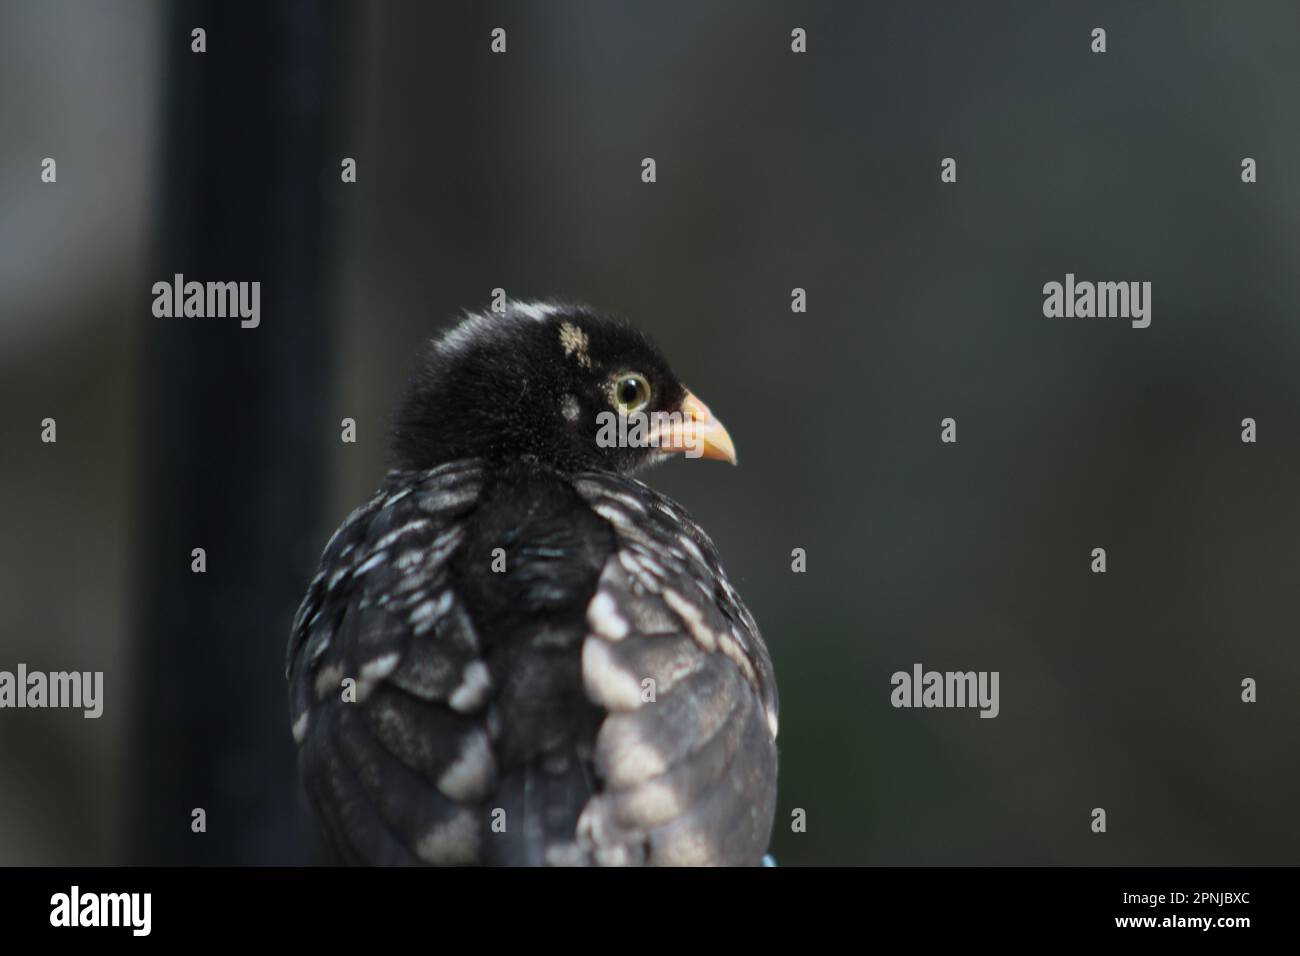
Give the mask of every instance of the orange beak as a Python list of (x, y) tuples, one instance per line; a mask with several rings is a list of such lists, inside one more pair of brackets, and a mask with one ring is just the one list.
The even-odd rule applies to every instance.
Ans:
[(655, 436), (659, 448), (664, 451), (682, 453), (690, 457), (727, 461), (734, 465), (737, 461), (735, 446), (727, 430), (712, 414), (706, 405), (688, 390), (680, 408), (682, 423), (670, 426), (666, 431)]

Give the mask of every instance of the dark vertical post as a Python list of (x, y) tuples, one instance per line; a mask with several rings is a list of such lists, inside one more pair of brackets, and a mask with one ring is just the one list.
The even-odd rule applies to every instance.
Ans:
[[(338, 4), (299, 0), (245, 4), (214, 1), (176, 4), (163, 34), (167, 49), (159, 174), (160, 244), (151, 281), (260, 281), (259, 327), (242, 329), (239, 318), (149, 318), (141, 343), (146, 375), (140, 386), (139, 569), (135, 621), (141, 685), (131, 690), (137, 708), (128, 797), (132, 860), (139, 863), (301, 863), (309, 828), (300, 811), (282, 670), (289, 624), (317, 556), (325, 442), (338, 435), (327, 420), (333, 314), (328, 265), (329, 195), (340, 183), (332, 126), (339, 112), (343, 8)], [(207, 833), (194, 834), (190, 824), (196, 807), (205, 810)], [(191, 30), (205, 29), (207, 52), (191, 52)], [(195, 547), (206, 550), (206, 573), (190, 570)], [(150, 310), (153, 296), (141, 288), (140, 308)]]

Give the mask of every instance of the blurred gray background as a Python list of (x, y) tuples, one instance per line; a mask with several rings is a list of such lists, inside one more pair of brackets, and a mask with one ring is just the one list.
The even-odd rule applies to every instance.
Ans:
[[(1295, 574), (1300, 567), (1299, 190), (1300, 10), (1294, 3), (789, 3), (785, 2), (248, 4), (0, 0), (0, 668), (104, 670), (105, 714), (0, 710), (0, 864), (152, 862), (295, 863), (317, 859), (299, 804), (280, 665), (291, 616), (329, 532), (383, 477), (387, 419), (418, 344), (492, 293), (582, 300), (643, 325), (735, 436), (740, 468), (677, 461), (649, 476), (709, 530), (772, 648), (781, 692), (781, 797), (773, 850), (783, 864), (1255, 864), (1300, 862)], [(153, 318), (151, 285), (178, 270), (195, 277), (264, 281), (262, 325)], [(920, 661), (929, 669), (1001, 671), (1001, 714), (891, 708), (889, 675)], [(1091, 280), (1151, 280), (1154, 322), (1043, 318), (1041, 287), (1069, 272)], [(188, 574), (192, 546), (209, 547), (209, 574)], [(209, 809), (208, 833), (190, 833), (191, 807)], [(341, 157), (357, 158), (359, 182), (339, 183)], [(1107, 548), (1109, 573), (1089, 573), (1091, 548)], [(208, 28), (208, 54), (189, 52), (192, 27)], [(939, 421), (957, 418), (959, 443), (940, 444)], [(1107, 28), (1109, 53), (1089, 53), (1092, 27)], [(58, 418), (58, 445), (39, 442), (43, 417)], [(1109, 833), (1090, 833), (1090, 809), (1107, 808)], [(358, 421), (357, 445), (338, 442), (342, 417)], [(508, 54), (489, 53), (490, 30), (508, 30)], [(940, 184), (939, 161), (957, 158), (958, 183)], [(58, 184), (39, 182), (44, 156), (58, 159)], [(791, 548), (807, 548), (808, 573), (791, 574)], [(1259, 183), (1239, 181), (1244, 156), (1259, 161)], [(790, 53), (792, 28), (808, 30), (808, 54)], [(1259, 680), (1259, 703), (1239, 701), (1245, 676)], [(790, 313), (791, 288), (807, 289), (808, 313)], [(1240, 443), (1245, 416), (1259, 421), (1259, 443)], [(645, 156), (657, 159), (658, 183), (639, 181)], [(807, 833), (789, 832), (794, 808), (807, 810)]]

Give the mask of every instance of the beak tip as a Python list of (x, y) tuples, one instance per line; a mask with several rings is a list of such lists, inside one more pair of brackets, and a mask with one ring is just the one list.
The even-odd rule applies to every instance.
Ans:
[(699, 458), (725, 461), (733, 465), (737, 465), (737, 456), (734, 444), (726, 429), (712, 414), (707, 407), (692, 393), (688, 391), (682, 405), (682, 411), (694, 429), (695, 440), (701, 443)]

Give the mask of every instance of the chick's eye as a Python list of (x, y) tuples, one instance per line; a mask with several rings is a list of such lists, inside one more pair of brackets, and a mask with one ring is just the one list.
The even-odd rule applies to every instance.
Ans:
[(625, 414), (637, 411), (646, 405), (650, 398), (650, 386), (644, 377), (638, 373), (628, 372), (620, 375), (615, 379), (612, 389), (612, 399), (615, 406), (620, 412)]

